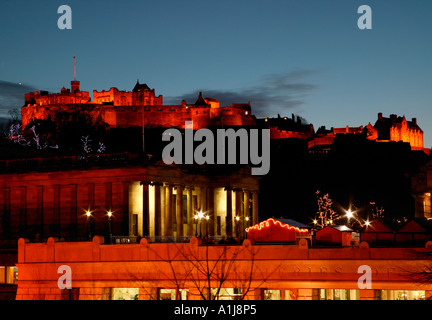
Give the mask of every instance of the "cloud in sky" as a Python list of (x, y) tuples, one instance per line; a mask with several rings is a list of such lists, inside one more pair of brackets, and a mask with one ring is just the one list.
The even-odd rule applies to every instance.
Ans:
[(24, 104), (24, 94), (37, 90), (31, 86), (23, 84), (0, 80), (0, 118), (8, 118), (8, 111), (16, 108), (20, 109)]
[(196, 100), (200, 91), (203, 93), (203, 97), (214, 98), (218, 100), (222, 106), (230, 105), (233, 103), (247, 103), (250, 101), (254, 114), (259, 117), (274, 116), (278, 113), (282, 115), (291, 112), (293, 108), (303, 105), (305, 102), (305, 98), (319, 87), (303, 79), (320, 71), (313, 70), (297, 70), (286, 73), (272, 74), (264, 76), (260, 79), (259, 84), (251, 87), (232, 90), (222, 90), (201, 88), (189, 93), (180, 96), (166, 97), (168, 104), (178, 104), (180, 100), (186, 100), (188, 104), (193, 104)]

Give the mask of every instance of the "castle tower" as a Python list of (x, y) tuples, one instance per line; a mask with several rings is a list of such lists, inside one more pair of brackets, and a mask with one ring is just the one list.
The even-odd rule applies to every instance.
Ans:
[(78, 92), (80, 91), (79, 86), (80, 88), (80, 82), (75, 80), (73, 81), (71, 81), (71, 92), (74, 93)]

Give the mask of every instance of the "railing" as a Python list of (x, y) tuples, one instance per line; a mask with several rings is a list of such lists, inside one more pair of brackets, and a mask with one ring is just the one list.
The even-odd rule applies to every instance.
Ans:
[(39, 170), (56, 169), (93, 166), (106, 165), (125, 162), (129, 159), (128, 153), (122, 153), (98, 154), (86, 155), (56, 156), (49, 157), (27, 158), (22, 159), (0, 160), (0, 172), (11, 171), (24, 171)]
[[(188, 243), (192, 237), (190, 236), (150, 236), (146, 237), (132, 236), (111, 236), (109, 244), (135, 244), (139, 243), (142, 238), (146, 238), (152, 243)], [(237, 244), (241, 244), (243, 239), (238, 239), (230, 237), (222, 236), (198, 236), (198, 238), (201, 238), (203, 245), (223, 245), (230, 244), (234, 245)]]

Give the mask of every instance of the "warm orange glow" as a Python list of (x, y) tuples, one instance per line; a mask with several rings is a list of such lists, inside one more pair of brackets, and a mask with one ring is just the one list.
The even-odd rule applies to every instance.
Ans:
[(309, 232), (309, 230), (307, 229), (303, 229), (296, 227), (291, 226), (287, 224), (281, 222), (272, 218), (270, 218), (256, 225), (246, 228), (246, 232), (249, 232), (249, 230), (261, 230), (261, 229), (270, 227), (270, 222), (275, 225), (278, 224), (282, 227), (287, 229), (290, 230), (294, 229), (299, 232)]

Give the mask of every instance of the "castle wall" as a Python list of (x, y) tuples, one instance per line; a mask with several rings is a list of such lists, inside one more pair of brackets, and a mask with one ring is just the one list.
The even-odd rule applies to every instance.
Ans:
[(231, 108), (234, 110), (224, 109), (213, 109), (207, 106), (197, 107), (193, 106), (173, 105), (162, 105), (146, 106), (120, 105), (86, 104), (78, 106), (73, 104), (67, 105), (49, 105), (45, 106), (33, 105), (27, 105), (21, 108), (22, 125), (24, 129), (32, 119), (47, 119), (50, 115), (53, 116), (55, 112), (61, 111), (70, 112), (81, 110), (91, 115), (95, 121), (99, 115), (110, 127), (116, 127), (125, 128), (135, 126), (142, 126), (142, 113), (144, 107), (145, 117), (145, 123), (146, 127), (163, 127), (167, 128), (171, 127), (184, 128), (185, 121), (193, 121), (195, 130), (202, 128), (206, 128), (211, 125), (242, 126), (254, 125), (254, 121), (250, 113), (243, 109)]

